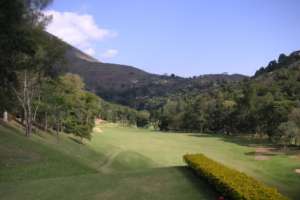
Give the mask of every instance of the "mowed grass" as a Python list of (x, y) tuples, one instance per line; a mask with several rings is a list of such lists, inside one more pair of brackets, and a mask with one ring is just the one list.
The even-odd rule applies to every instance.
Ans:
[[(295, 173), (295, 169), (300, 169), (300, 161), (299, 156), (291, 155), (286, 155), (282, 153), (267, 156), (268, 160), (255, 160), (255, 152), (256, 148), (266, 144), (261, 144), (254, 141), (248, 140), (241, 138), (223, 137), (219, 135), (192, 134), (176, 133), (165, 133), (152, 131), (143, 129), (123, 128), (116, 126), (112, 126), (106, 125), (98, 135), (94, 134), (94, 139), (89, 145), (94, 149), (107, 146), (112, 146), (114, 157), (112, 164), (109, 168), (115, 170), (113, 163), (116, 162), (120, 165), (127, 163), (121, 160), (139, 160), (139, 158), (147, 163), (153, 162), (147, 167), (159, 167), (180, 166), (185, 165), (182, 159), (182, 155), (189, 153), (203, 153), (209, 157), (222, 163), (256, 178), (269, 185), (278, 188), (279, 191), (293, 199), (299, 199), (300, 193), (300, 174)], [(115, 156), (115, 155), (127, 154), (127, 156)]]
[[(58, 199), (112, 199), (110, 200), (119, 199), (129, 200), (136, 199), (159, 199), (163, 200), (168, 199), (196, 199), (200, 199), (207, 200), (216, 199), (216, 194), (204, 181), (199, 179), (191, 171), (184, 167), (151, 168), (153, 162), (138, 153), (126, 151), (120, 152), (116, 155), (112, 157), (118, 148), (105, 142), (97, 146), (92, 142), (88, 142), (84, 145), (79, 144), (70, 136), (61, 134), (58, 142), (55, 136), (43, 133), (26, 138), (19, 130), (9, 126), (0, 126), (0, 146), (1, 150), (0, 155), (0, 199), (10, 200), (13, 199), (31, 200)], [(94, 138), (100, 137), (99, 133), (95, 133)]]
[[(295, 173), (295, 169), (300, 168), (300, 161), (293, 157), (282, 154), (270, 156), (268, 160), (254, 160), (254, 153), (256, 144), (250, 141), (225, 137), (197, 134), (163, 133), (144, 129), (128, 128), (109, 124), (105, 124), (94, 131), (92, 141), (80, 145), (67, 135), (61, 135), (58, 143), (55, 137), (47, 134), (34, 135), (29, 139), (24, 137), (17, 131), (10, 128), (0, 127), (0, 148), (5, 149), (0, 155), (1, 160), (0, 173), (0, 199), (192, 199), (216, 199), (217, 195), (207, 183), (199, 178), (185, 167), (182, 156), (187, 153), (203, 153), (209, 157), (255, 177), (268, 184), (276, 187), (283, 193), (293, 199), (299, 199), (300, 193), (300, 175)], [(36, 168), (40, 169), (37, 174)]]

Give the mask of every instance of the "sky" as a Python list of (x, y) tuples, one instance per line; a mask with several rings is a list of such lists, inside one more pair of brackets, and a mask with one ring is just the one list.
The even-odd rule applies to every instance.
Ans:
[(259, 67), (267, 65), (269, 61), (277, 58), (280, 53), (289, 54), (294, 51), (300, 49), (300, 0), (181, 0), (55, 0), (45, 13), (52, 16), (52, 22), (48, 25), (47, 30), (60, 38), (103, 62), (131, 65), (149, 72), (159, 74), (174, 74), (185, 77), (206, 74), (222, 73), (226, 72), (230, 74), (238, 73), (252, 76)]

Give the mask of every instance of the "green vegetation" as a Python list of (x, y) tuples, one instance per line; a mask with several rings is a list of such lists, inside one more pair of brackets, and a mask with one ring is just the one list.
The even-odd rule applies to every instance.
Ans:
[[(10, 126), (5, 126), (7, 127), (0, 126), (1, 135), (1, 139), (0, 143), (1, 151), (0, 155), (1, 159), (1, 163), (0, 178), (1, 182), (14, 182), (20, 180), (30, 180), (66, 176), (72, 176), (82, 174), (96, 173), (96, 170), (90, 167), (81, 161), (72, 158), (68, 155), (60, 151), (61, 145), (57, 144), (56, 138), (47, 134), (40, 136), (34, 136), (29, 140), (23, 136), (19, 130)], [(62, 141), (64, 146), (66, 152), (70, 145)], [(75, 151), (78, 151), (77, 147)], [(56, 147), (60, 146), (60, 148)]]
[(68, 45), (45, 31), (45, 27), (51, 18), (44, 15), (43, 10), (53, 1), (49, 0), (32, 0), (28, 1), (20, 0), (16, 0), (8, 1), (6, 0), (1, 2), (1, 8), (0, 23), (1, 27), (0, 38), (0, 51), (1, 55), (0, 64), (1, 68), (0, 75), (0, 113), (7, 111), (24, 125), (25, 134), (29, 137), (36, 128), (43, 129), (46, 131), (56, 131), (57, 135), (61, 132), (73, 134), (82, 138), (91, 139), (91, 133), (94, 126), (95, 118), (102, 115), (104, 119), (116, 122), (122, 121), (123, 123), (143, 127), (147, 126), (149, 121), (149, 114), (145, 111), (136, 111), (132, 109), (107, 103), (103, 101), (93, 93), (86, 91), (86, 88), (80, 76), (64, 72), (67, 63), (65, 58), (67, 53)]
[(145, 111), (139, 111), (129, 107), (111, 103), (101, 99), (99, 117), (102, 119), (110, 122), (122, 124), (122, 125), (127, 126), (148, 127), (150, 124), (150, 116), (149, 112)]
[(271, 186), (278, 188), (280, 192), (293, 199), (298, 199), (300, 179), (294, 170), (300, 168), (296, 152), (295, 154), (286, 155), (281, 152), (271, 152), (263, 154), (268, 158), (264, 160), (256, 159), (256, 149), (264, 145), (242, 138), (237, 138), (199, 134), (164, 133), (141, 129), (118, 126), (114, 124), (104, 124), (95, 128), (92, 141), (84, 140), (84, 145), (80, 144), (73, 135), (60, 134), (58, 142), (55, 135), (50, 135), (46, 133), (34, 134), (29, 138), (24, 137), (19, 131), (8, 128), (1, 127), (1, 162), (0, 195), (6, 199), (51, 199), (55, 198), (66, 199), (94, 199), (101, 198), (114, 199), (121, 195), (126, 199), (141, 196), (146, 199), (153, 199), (153, 194), (156, 199), (202, 199), (217, 199), (211, 187), (186, 168), (182, 156), (187, 153), (201, 153), (221, 163), (245, 173)]
[[(299, 54), (293, 53), (289, 56), (284, 57), (284, 62), (280, 61), (280, 67), (273, 68), (250, 79), (239, 83), (239, 85), (228, 83), (222, 85), (214, 90), (197, 94), (187, 92), (182, 95), (178, 94), (167, 98), (166, 103), (158, 110), (151, 111), (152, 120), (157, 123), (160, 130), (167, 131), (199, 132), (214, 133), (221, 133), (229, 135), (244, 133), (263, 137), (267, 137), (275, 143), (285, 145), (293, 145), (300, 146), (300, 140), (299, 108), (300, 90), (300, 67), (299, 62), (300, 58)], [(282, 55), (279, 60), (283, 60)]]
[[(120, 151), (118, 146), (110, 141), (101, 138), (102, 133), (94, 132), (94, 138), (98, 138), (96, 143), (85, 141), (85, 145), (79, 144), (72, 135), (60, 134), (58, 143), (55, 135), (50, 135), (46, 133), (34, 134), (29, 138), (24, 137), (22, 133), (18, 130), (9, 126), (0, 126), (1, 150), (0, 158), (1, 162), (0, 169), (0, 196), (4, 199), (22, 199), (26, 200), (37, 199), (118, 199), (152, 199), (199, 199), (208, 200), (217, 198), (215, 192), (206, 186), (205, 182), (197, 179), (190, 171), (183, 167), (152, 168), (153, 166), (157, 166), (152, 159), (148, 158), (144, 155), (127, 149)], [(137, 129), (128, 129), (128, 131), (132, 130), (138, 133)], [(114, 152), (120, 152), (114, 156)], [(118, 128), (119, 132), (123, 128)]]
[[(132, 67), (101, 63), (77, 50), (45, 31), (45, 26), (51, 19), (45, 16), (43, 10), (53, 1), (49, 0), (2, 0), (0, 4), (0, 112), (5, 114), (0, 123), (0, 198), (7, 199), (119, 199), (209, 199), (215, 199), (216, 194), (211, 188), (192, 174), (185, 166), (181, 156), (187, 153), (202, 153), (215, 160), (252, 176), (267, 184), (277, 188), (284, 194), (294, 199), (299, 197), (299, 169), (300, 121), (300, 51), (287, 55), (281, 54), (277, 61), (271, 61), (267, 68), (262, 68), (251, 78), (235, 74), (206, 75), (192, 78), (182, 78), (175, 75), (154, 75)], [(94, 124), (104, 120), (115, 124), (107, 123), (100, 127)], [(168, 135), (154, 130), (169, 131)], [(150, 129), (136, 129), (141, 127)]]
[(287, 200), (287, 198), (278, 193), (276, 189), (268, 187), (254, 179), (241, 172), (231, 169), (208, 158), (202, 154), (188, 154), (184, 156), (184, 159), (188, 165), (192, 168), (202, 177), (208, 180), (209, 183), (213, 185), (216, 189), (226, 197), (235, 200), (249, 200), (253, 199), (260, 200), (268, 200), (272, 199), (281, 200)]

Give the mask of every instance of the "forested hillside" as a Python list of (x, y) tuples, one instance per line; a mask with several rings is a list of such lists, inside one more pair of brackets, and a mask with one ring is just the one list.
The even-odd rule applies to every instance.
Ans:
[(67, 46), (66, 51), (66, 60), (65, 65), (62, 71), (80, 75), (84, 81), (88, 90), (109, 101), (129, 106), (141, 110), (159, 106), (161, 103), (158, 103), (159, 105), (149, 105), (149, 100), (158, 97), (165, 97), (179, 93), (195, 92), (195, 93), (214, 89), (225, 83), (232, 82), (238, 82), (249, 77), (237, 74), (229, 75), (225, 73), (220, 74), (196, 76), (189, 78), (185, 78), (174, 75), (176, 74), (166, 75), (162, 75), (152, 74), (131, 66), (106, 63), (101, 62), (89, 56), (77, 49), (61, 41), (63, 43)]
[(265, 68), (260, 69), (255, 76), (236, 84), (225, 84), (218, 89), (194, 95), (188, 93), (183, 96), (176, 96), (176, 98), (169, 98), (166, 104), (159, 110), (154, 112), (158, 121), (158, 125), (161, 130), (195, 131), (216, 133), (215, 132), (228, 134), (243, 133), (249, 133), (263, 136), (267, 136), (274, 141), (286, 145), (291, 144), (295, 144), (299, 145), (300, 141), (300, 68), (300, 57), (298, 53), (293, 53), (288, 56), (284, 56), (284, 61), (282, 61), (282, 54), (277, 61), (273, 61)]
[[(281, 54), (277, 60), (273, 60), (265, 67), (260, 68), (253, 77), (249, 77), (237, 74), (229, 75), (225, 73), (221, 74), (196, 76), (189, 78), (184, 78), (173, 75), (159, 75), (151, 74), (130, 66), (102, 63), (69, 46), (67, 53), (67, 71), (80, 75), (86, 84), (86, 88), (106, 100), (125, 105), (137, 110), (146, 110), (137, 115), (138, 111), (131, 110), (128, 108), (111, 104), (110, 108), (101, 110), (103, 118), (116, 122), (127, 122), (136, 126), (138, 116), (144, 119), (143, 126), (152, 125), (161, 130), (209, 132), (216, 132), (228, 134), (243, 133), (248, 133), (267, 136), (275, 142), (287, 144), (299, 144), (299, 124), (300, 74), (299, 66), (300, 56), (298, 50), (289, 55)], [(132, 112), (135, 117), (131, 116)]]

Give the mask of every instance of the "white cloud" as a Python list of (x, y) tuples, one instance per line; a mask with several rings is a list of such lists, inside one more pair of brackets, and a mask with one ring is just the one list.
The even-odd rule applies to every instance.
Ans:
[(117, 51), (119, 50), (113, 49), (109, 49), (107, 50), (103, 53), (101, 55), (102, 58), (109, 59), (114, 57), (117, 56), (119, 52)]
[(73, 12), (59, 12), (54, 10), (50, 10), (45, 12), (46, 15), (51, 15), (52, 19), (51, 23), (47, 26), (46, 30), (54, 35), (71, 44), (91, 55), (95, 55), (95, 51), (92, 47), (93, 44), (98, 41), (101, 41), (107, 38), (115, 37), (117, 34), (110, 30), (98, 27), (92, 15), (87, 14), (80, 14)]
[(85, 49), (82, 51), (91, 56), (93, 56), (97, 53), (96, 52), (93, 48), (87, 48), (89, 49)]

